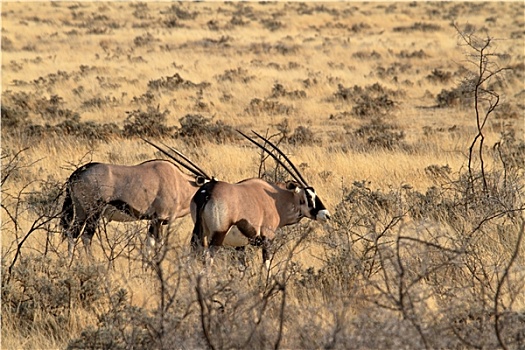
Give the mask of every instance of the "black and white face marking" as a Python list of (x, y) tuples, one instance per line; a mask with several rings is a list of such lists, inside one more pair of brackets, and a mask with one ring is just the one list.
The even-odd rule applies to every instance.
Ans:
[(311, 186), (305, 189), (306, 203), (308, 207), (309, 211), (309, 217), (315, 220), (325, 221), (330, 219), (330, 214), (317, 195), (315, 191)]

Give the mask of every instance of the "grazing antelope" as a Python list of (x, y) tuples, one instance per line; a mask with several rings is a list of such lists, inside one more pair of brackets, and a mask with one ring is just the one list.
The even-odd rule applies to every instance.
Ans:
[[(190, 209), (195, 224), (192, 236), (192, 245), (195, 249), (199, 246), (206, 247), (212, 265), (214, 252), (218, 247), (224, 244), (236, 247), (240, 247), (249, 244), (262, 246), (263, 261), (268, 271), (270, 266), (270, 257), (269, 248), (278, 228), (297, 223), (304, 217), (314, 220), (326, 221), (330, 218), (330, 214), (312, 187), (308, 185), (292, 162), (272, 143), (260, 135), (254, 132), (256, 136), (275, 149), (287, 162), (291, 168), (287, 166), (272, 152), (258, 142), (239, 131), (246, 138), (272, 156), (295, 180), (284, 183), (271, 183), (258, 178), (247, 179), (234, 184), (213, 180), (203, 185), (196, 193), (191, 202)], [(230, 230), (234, 225), (239, 230)]]
[(171, 155), (163, 149), (149, 141), (143, 140), (151, 145), (193, 173), (195, 176), (185, 174), (172, 162), (165, 160), (151, 160), (132, 166), (97, 163), (93, 162), (83, 165), (72, 173), (66, 183), (66, 194), (61, 215), (61, 225), (63, 229), (64, 238), (68, 238), (69, 242), (68, 247), (70, 258), (72, 257), (76, 239), (81, 235), (87, 255), (92, 259), (91, 242), (100, 218), (104, 217), (109, 221), (129, 221), (150, 220), (146, 244), (148, 251), (160, 238), (161, 225), (169, 225), (176, 219), (189, 214), (190, 200), (199, 187), (212, 179), (208, 175), (181, 153), (169, 146), (163, 145), (183, 159), (187, 164)]

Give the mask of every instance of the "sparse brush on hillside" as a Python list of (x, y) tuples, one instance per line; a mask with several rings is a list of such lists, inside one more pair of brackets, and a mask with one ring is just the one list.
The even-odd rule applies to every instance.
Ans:
[[(525, 8), (520, 2), (307, 3), (260, 2), (190, 3), (35, 3), (30, 6), (9, 1), (2, 5), (2, 172), (1, 176), (2, 282), (2, 348), (137, 349), (207, 348), (444, 349), (525, 349), (525, 141), (523, 137), (523, 23), (514, 15)], [(146, 160), (159, 154), (139, 141), (140, 136), (172, 145), (232, 182), (256, 175), (269, 181), (290, 180), (286, 172), (238, 135), (236, 129), (263, 133), (296, 161), (328, 205), (333, 218), (327, 223), (302, 221), (279, 231), (272, 247), (271, 275), (265, 272), (259, 246), (248, 247), (244, 255), (229, 247), (219, 250), (211, 268), (189, 248), (193, 223), (189, 216), (168, 229), (151, 257), (143, 253), (147, 224), (102, 222), (93, 240), (95, 262), (83, 257), (78, 248), (70, 261), (59, 225), (66, 177), (87, 161), (126, 163)], [(476, 22), (460, 28), (449, 24), (459, 18)], [(455, 29), (463, 54), (449, 43)], [(490, 30), (510, 38), (500, 42), (488, 34)]]

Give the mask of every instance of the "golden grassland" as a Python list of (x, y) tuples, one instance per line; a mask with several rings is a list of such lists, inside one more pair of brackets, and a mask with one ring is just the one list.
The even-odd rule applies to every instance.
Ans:
[[(514, 132), (519, 143), (524, 141), (524, 3), (515, 2), (133, 2), (2, 2), (2, 157), (4, 173), (9, 160), (20, 150), (20, 166), (2, 186), (2, 223), (2, 271), (4, 276), (20, 241), (39, 215), (25, 198), (63, 184), (71, 172), (87, 161), (133, 164), (160, 156), (139, 138), (112, 134), (103, 139), (78, 137), (73, 133), (45, 132), (36, 137), (27, 130), (56, 125), (68, 118), (63, 112), (78, 113), (80, 123), (115, 124), (120, 130), (130, 122), (129, 112), (149, 109), (168, 112), (164, 123), (175, 131), (158, 138), (183, 152), (215, 176), (230, 183), (258, 175), (260, 154), (244, 140), (233, 137), (222, 140), (177, 137), (183, 116), (198, 115), (230, 128), (290, 137), (303, 127), (311, 132), (312, 139), (302, 143), (283, 143), (283, 147), (333, 213), (349, 214), (350, 207), (364, 217), (374, 216), (375, 224), (364, 228), (350, 219), (347, 229), (367, 236), (374, 230), (400, 235), (435, 242), (452, 251), (457, 226), (476, 226), (473, 217), (466, 217), (453, 224), (429, 218), (405, 217), (390, 230), (388, 211), (366, 212), (343, 201), (361, 180), (371, 193), (387, 199), (408, 189), (402, 200), (410, 200), (410, 191), (423, 193), (443, 184), (428, 172), (429, 166), (447, 167), (450, 180), (467, 173), (469, 150), (478, 131), (474, 106), (453, 100), (449, 106), (438, 106), (440, 93), (453, 90), (476, 71), (476, 56), (458, 35), (458, 29), (494, 39), (492, 60), (499, 66), (514, 68), (501, 74), (504, 83), (494, 84), (508, 113), (492, 114), (483, 130), (485, 147), (489, 151), (507, 133)], [(300, 278), (330, 276), (328, 283), (343, 280), (342, 273), (357, 265), (329, 273), (330, 244), (321, 244), (317, 238), (344, 231), (344, 224), (301, 223), (298, 229), (285, 231), (302, 243), (295, 247), (293, 238), (285, 242), (274, 264), (297, 284), (287, 289), (288, 319), (310, 320), (315, 331), (301, 324), (299, 333), (290, 322), (281, 323), (283, 339), (279, 347), (302, 348), (334, 347), (347, 349), (351, 338), (358, 348), (432, 347), (432, 341), (411, 342), (406, 339), (425, 339), (424, 323), (447, 318), (447, 273), (459, 281), (467, 269), (440, 270), (439, 282), (427, 278), (407, 287), (421, 298), (400, 309), (413, 328), (383, 323), (393, 334), (367, 343), (367, 333), (340, 323), (359, 324), (373, 332), (374, 326), (364, 316), (382, 321), (395, 314), (391, 309), (381, 318), (381, 304), (390, 279), (359, 281), (344, 290), (298, 287)], [(100, 326), (99, 316), (108, 310), (108, 303), (95, 303), (92, 308), (74, 307), (67, 317), (67, 335), (55, 329), (64, 326), (42, 309), (32, 315), (35, 327), (20, 326), (13, 310), (2, 315), (2, 349), (64, 348), (86, 328)], [(187, 319), (198, 340), (192, 340), (191, 327), (181, 322), (181, 347), (206, 347), (197, 317), (198, 303), (194, 296), (199, 274), (188, 267), (187, 246), (193, 222), (187, 216), (172, 231), (169, 254), (163, 266), (168, 286), (176, 286), (193, 310)], [(127, 289), (135, 306), (155, 311), (159, 306), (159, 279), (150, 271), (142, 271), (138, 249), (127, 258), (118, 258), (106, 271), (102, 288), (107, 295), (120, 288)], [(497, 230), (478, 239), (475, 254), (486, 277), (511, 258), (518, 230), (506, 238)], [(357, 86), (362, 92), (377, 83), (394, 105), (385, 112), (354, 113), (358, 98), (343, 98), (337, 93)], [(261, 298), (270, 305), (263, 321), (248, 317), (254, 330), (254, 347), (273, 347), (279, 330), (279, 299)], [(66, 243), (60, 243), (60, 235), (37, 232), (24, 241), (21, 258), (42, 254), (50, 243), (57, 258), (66, 257)], [(247, 287), (265, 292), (260, 272), (241, 280), (229, 280), (231, 289), (238, 291), (237, 306), (251, 315), (262, 310), (242, 304), (253, 297)], [(401, 135), (392, 147), (375, 147), (356, 131), (371, 124), (374, 119), (387, 126), (384, 136)], [(107, 228), (110, 237), (138, 231), (138, 242), (144, 238), (147, 224), (110, 224)], [(525, 300), (509, 286), (502, 298), (510, 311), (525, 311)], [(412, 241), (396, 253), (411, 267), (424, 258), (412, 255), (418, 249)], [(458, 294), (449, 307), (465, 307), (479, 290), (474, 287)], [(212, 275), (204, 288), (223, 302), (234, 300), (212, 290), (222, 279)], [(108, 266), (102, 248), (106, 242), (95, 239), (93, 245), (100, 266)], [(441, 257), (428, 246), (424, 257), (445, 265), (449, 250)], [(233, 325), (223, 335), (238, 328), (226, 310), (223, 314), (206, 314)], [(516, 282), (524, 274), (523, 254), (519, 254), (519, 267), (509, 272)], [(230, 341), (217, 335), (217, 347), (239, 347), (235, 336)], [(486, 153), (485, 164), (487, 171), (497, 170), (501, 163)], [(392, 259), (384, 258), (385, 277), (396, 270)], [(366, 239), (356, 239), (355, 249), (368, 254)], [(168, 77), (182, 77), (182, 83), (170, 88)], [(253, 265), (260, 264), (260, 250), (253, 248)], [(58, 220), (53, 220), (46, 229), (58, 234)], [(227, 276), (231, 271), (227, 260), (218, 270)], [(256, 331), (268, 328), (268, 340)], [(449, 77), (441, 80), (432, 79), (440, 72)], [(275, 95), (279, 83), (286, 93)], [(505, 221), (499, 226), (503, 232), (510, 225)], [(516, 186), (517, 197), (522, 196), (522, 187)], [(440, 190), (455, 186), (452, 180)], [(479, 169), (477, 154), (472, 163)], [(49, 110), (57, 106), (62, 115)], [(514, 288), (523, 291), (521, 281)], [(178, 285), (176, 275), (185, 282)], [(171, 347), (163, 343), (154, 347)]]

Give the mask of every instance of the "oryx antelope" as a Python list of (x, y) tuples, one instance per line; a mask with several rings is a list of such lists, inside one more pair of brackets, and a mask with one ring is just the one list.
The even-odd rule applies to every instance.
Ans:
[[(296, 182), (273, 183), (257, 178), (247, 179), (234, 184), (213, 180), (202, 186), (196, 193), (191, 202), (191, 213), (195, 224), (192, 237), (192, 244), (194, 248), (200, 245), (206, 247), (212, 265), (214, 251), (223, 244), (231, 246), (261, 245), (264, 264), (269, 272), (270, 259), (269, 248), (278, 228), (297, 223), (304, 217), (314, 220), (326, 221), (330, 218), (330, 214), (316, 193), (313, 187), (309, 186), (292, 162), (280, 151), (278, 147), (260, 135), (254, 132), (256, 136), (269, 145), (285, 159), (290, 168), (281, 161), (279, 157), (258, 142), (239, 131), (242, 135), (272, 156), (294, 178)], [(235, 225), (238, 230), (230, 230)]]
[(93, 162), (83, 165), (71, 174), (66, 184), (66, 193), (61, 216), (61, 225), (63, 229), (64, 238), (68, 238), (68, 248), (70, 257), (72, 257), (76, 239), (81, 235), (87, 255), (92, 258), (91, 247), (91, 242), (99, 221), (103, 216), (109, 221), (129, 221), (150, 220), (146, 244), (148, 251), (160, 238), (161, 225), (169, 225), (176, 219), (189, 214), (190, 210), (190, 201), (198, 187), (213, 179), (181, 153), (174, 149), (163, 144), (163, 146), (176, 153), (185, 163), (149, 141), (145, 141), (190, 171), (194, 175), (189, 175), (181, 171), (178, 166), (167, 160), (151, 160), (132, 166), (98, 163)]

